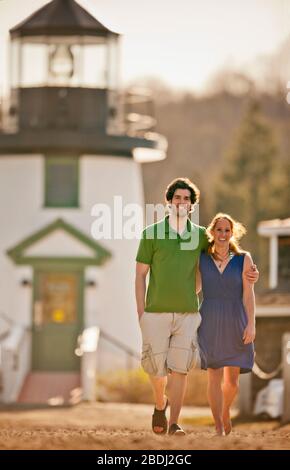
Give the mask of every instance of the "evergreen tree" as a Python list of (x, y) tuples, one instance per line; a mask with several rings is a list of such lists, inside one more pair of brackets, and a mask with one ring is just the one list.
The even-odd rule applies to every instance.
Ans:
[(260, 221), (274, 218), (285, 217), (285, 208), (289, 206), (285, 200), (288, 190), (288, 180), (287, 175), (282, 166), (272, 128), (263, 117), (259, 105), (256, 101), (252, 101), (247, 111), (235, 138), (231, 149), (224, 158), (223, 167), (216, 188), (216, 211), (228, 212), (235, 218), (245, 224), (248, 232), (243, 245), (255, 254), (255, 259), (259, 262), (266, 255), (258, 247), (263, 245), (257, 233), (257, 225)]

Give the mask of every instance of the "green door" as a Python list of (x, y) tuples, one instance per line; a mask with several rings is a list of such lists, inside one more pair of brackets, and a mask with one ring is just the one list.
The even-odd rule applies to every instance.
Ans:
[(48, 270), (36, 270), (35, 275), (32, 342), (32, 366), (33, 370), (57, 371), (72, 371), (79, 370), (80, 365), (78, 356), (75, 355), (75, 350), (77, 346), (77, 339), (82, 330), (83, 320), (83, 306), (82, 283), (83, 275), (82, 271)]

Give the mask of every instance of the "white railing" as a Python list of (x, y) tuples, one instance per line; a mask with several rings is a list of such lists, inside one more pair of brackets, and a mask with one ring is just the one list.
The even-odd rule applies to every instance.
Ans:
[(0, 401), (3, 403), (11, 403), (17, 401), (21, 389), (25, 379), (30, 369), (31, 355), (31, 332), (22, 326), (15, 325), (11, 326), (9, 334), (0, 342), (0, 364), (1, 380)]
[(5, 314), (2, 312), (0, 312), (0, 342), (10, 333), (11, 327), (13, 323), (9, 317)]
[[(239, 409), (241, 415), (249, 416), (253, 414), (252, 378), (255, 374), (260, 380), (264, 380), (268, 385), (263, 388), (257, 395), (254, 410), (254, 414), (259, 414), (263, 412), (272, 417), (281, 417), (282, 423), (290, 423), (290, 332), (285, 332), (282, 337), (282, 348), (281, 352), (282, 360), (272, 371), (266, 372), (261, 369), (255, 361), (252, 374), (243, 374), (240, 378)], [(274, 378), (282, 372), (282, 378)], [(260, 398), (259, 393), (261, 393)]]
[(97, 372), (97, 351), (100, 332), (99, 328), (96, 326), (85, 329), (79, 338), (78, 347), (76, 350), (76, 354), (81, 357), (81, 378), (82, 398), (83, 400), (94, 401), (96, 400)]
[(98, 360), (98, 355), (97, 351), (99, 346), (99, 341), (100, 339), (104, 340), (115, 347), (125, 355), (127, 359), (127, 369), (130, 370), (133, 364), (133, 360), (140, 361), (140, 355), (126, 345), (106, 333), (97, 326), (93, 326), (84, 330), (78, 339), (78, 346), (74, 353), (81, 357), (81, 380), (82, 396), (83, 400), (96, 401), (97, 391)]

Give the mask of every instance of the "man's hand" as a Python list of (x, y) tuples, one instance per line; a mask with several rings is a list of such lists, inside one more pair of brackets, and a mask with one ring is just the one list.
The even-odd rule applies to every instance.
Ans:
[(259, 274), (260, 274), (258, 270), (256, 265), (254, 263), (249, 270), (245, 271), (244, 275), (248, 282), (252, 283), (256, 283), (257, 282), (259, 278)]

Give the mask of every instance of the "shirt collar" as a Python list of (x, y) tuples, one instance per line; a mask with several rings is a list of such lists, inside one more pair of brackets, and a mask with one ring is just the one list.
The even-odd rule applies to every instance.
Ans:
[[(169, 219), (169, 215), (168, 215), (164, 217), (165, 229), (165, 233), (169, 233), (170, 229)], [(187, 220), (187, 230), (186, 232), (182, 232), (185, 233), (192, 232), (194, 228), (194, 225), (188, 217)]]

